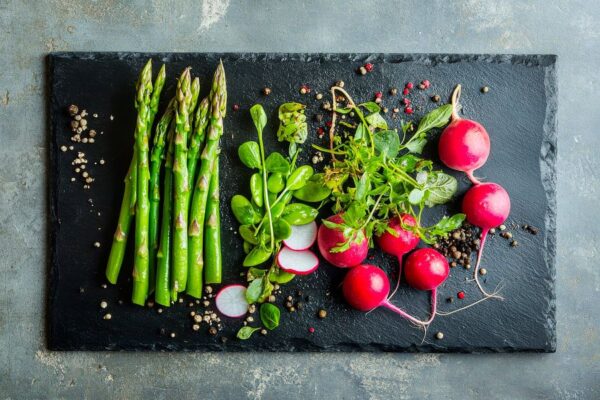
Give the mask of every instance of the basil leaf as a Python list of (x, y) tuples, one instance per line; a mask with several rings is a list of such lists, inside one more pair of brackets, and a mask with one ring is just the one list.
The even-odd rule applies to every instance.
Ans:
[(255, 204), (259, 207), (263, 207), (263, 182), (261, 174), (255, 173), (251, 176), (250, 183), (250, 190), (252, 198)]
[(238, 149), (238, 155), (243, 164), (252, 169), (256, 168), (261, 169), (261, 162), (260, 151), (258, 143), (251, 141), (247, 141), (242, 144)]
[(250, 267), (254, 266), (259, 265), (268, 260), (271, 255), (271, 251), (266, 250), (259, 246), (257, 246), (248, 253), (243, 262), (243, 267)]
[(269, 303), (263, 303), (260, 308), (260, 317), (263, 324), (267, 329), (272, 330), (278, 327), (280, 320), (280, 311), (278, 307), (273, 304)]
[(265, 167), (267, 171), (272, 172), (276, 172), (286, 174), (289, 172), (290, 166), (289, 162), (278, 152), (274, 152), (269, 155), (265, 161)]
[(278, 193), (282, 191), (285, 187), (285, 183), (284, 178), (282, 174), (278, 172), (277, 172), (270, 175), (267, 181), (267, 188), (269, 192), (274, 193)]
[(231, 208), (234, 215), (240, 224), (244, 225), (248, 225), (253, 223), (255, 219), (256, 215), (254, 208), (248, 199), (244, 196), (239, 194), (233, 196), (231, 200)]
[(447, 203), (453, 197), (457, 190), (457, 182), (455, 178), (449, 175), (439, 171), (434, 171), (429, 174), (425, 187), (426, 190), (429, 194), (425, 202), (425, 206), (432, 207), (441, 204)]
[(366, 102), (358, 105), (360, 106), (358, 107), (362, 107), (372, 113), (379, 113), (381, 110), (380, 106), (377, 103), (373, 102)]
[[(307, 202), (318, 202), (322, 201), (328, 197), (331, 193), (332, 189), (327, 186), (325, 182), (323, 173), (319, 173), (311, 176), (307, 183), (300, 189), (293, 192), (293, 195), (296, 199)], [(340, 184), (348, 177), (346, 175)]]
[(296, 275), (287, 272), (282, 270), (278, 267), (274, 267), (270, 274), (269, 275), (269, 280), (274, 283), (283, 284), (290, 282)]
[(258, 300), (263, 289), (263, 283), (262, 285), (263, 279), (261, 278), (256, 278), (249, 284), (245, 294), (246, 300), (249, 304), (253, 304), (254, 303)]
[(241, 237), (247, 242), (251, 244), (256, 245), (258, 244), (258, 241), (254, 233), (254, 231), (251, 225), (241, 225), (239, 228), (239, 232)]
[(400, 149), (400, 140), (396, 131), (389, 130), (375, 132), (373, 140), (375, 148), (378, 152), (386, 158), (392, 159), (396, 157)]
[(388, 128), (387, 122), (385, 120), (379, 113), (372, 113), (365, 117), (365, 119), (370, 126), (376, 128), (387, 130)]
[(265, 112), (263, 108), (260, 104), (256, 104), (251, 107), (250, 111), (252, 119), (257, 131), (261, 133), (267, 123), (267, 117)]
[(465, 214), (459, 213), (450, 217), (444, 216), (437, 224), (430, 228), (431, 233), (439, 236), (448, 234), (448, 233), (457, 229), (461, 226), (465, 219)]
[(434, 128), (439, 128), (443, 127), (449, 123), (452, 112), (452, 104), (447, 104), (439, 107), (433, 110), (424, 116), (419, 123), (415, 135), (426, 132)]
[(297, 190), (303, 187), (308, 181), (312, 175), (313, 175), (314, 171), (312, 167), (307, 165), (303, 165), (292, 172), (290, 176), (287, 181), (286, 188), (289, 190)]
[(248, 326), (243, 326), (237, 333), (236, 337), (241, 340), (246, 340), (250, 338), (254, 332), (255, 332), (261, 329), (259, 328), (255, 328)]
[(404, 146), (412, 153), (421, 154), (424, 148), (427, 143), (426, 139), (422, 137), (412, 139)]
[(289, 224), (294, 225), (304, 225), (314, 221), (318, 214), (318, 210), (314, 208), (304, 204), (300, 203), (293, 203), (287, 205), (283, 211), (282, 218), (286, 220)]

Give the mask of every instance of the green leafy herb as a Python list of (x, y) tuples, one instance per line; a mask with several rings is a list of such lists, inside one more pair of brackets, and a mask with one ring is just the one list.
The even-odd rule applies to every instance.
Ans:
[(306, 116), (304, 115), (305, 105), (299, 103), (295, 103), (285, 103), (280, 106), (278, 116), (279, 116), (280, 124), (277, 135), (279, 141), (287, 141), (291, 144), (294, 143), (301, 144), (305, 142), (308, 135), (308, 130), (306, 122)]
[(453, 197), (457, 190), (457, 182), (455, 178), (440, 171), (434, 171), (428, 174), (426, 185), (425, 183), (425, 189), (428, 193), (427, 199), (425, 201), (425, 205), (432, 208), (433, 206), (447, 203)]
[(397, 132), (390, 130), (385, 130), (383, 131), (379, 131), (374, 134), (374, 142), (375, 148), (380, 154), (386, 158), (394, 158), (398, 155), (400, 148), (400, 140)]
[(272, 330), (279, 326), (280, 318), (280, 311), (278, 307), (273, 304), (269, 303), (263, 303), (260, 308), (260, 316), (262, 323), (267, 329)]
[(243, 326), (237, 333), (237, 338), (241, 340), (246, 340), (250, 338), (254, 332), (255, 332), (261, 329), (257, 327)]
[(242, 144), (238, 149), (238, 155), (243, 164), (252, 169), (258, 168), (259, 170), (261, 166), (260, 152), (258, 143), (253, 141), (249, 141)]
[(247, 302), (251, 304), (255, 303), (259, 298), (262, 292), (263, 288), (263, 279), (261, 278), (255, 278), (249, 285), (247, 289), (245, 294)]
[(268, 172), (277, 173), (287, 174), (290, 169), (290, 164), (281, 154), (277, 152), (272, 152), (267, 158), (265, 163), (265, 167)]

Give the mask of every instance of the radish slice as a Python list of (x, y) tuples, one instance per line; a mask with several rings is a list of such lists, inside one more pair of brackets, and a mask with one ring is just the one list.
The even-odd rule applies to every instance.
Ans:
[(298, 275), (306, 275), (311, 273), (317, 269), (319, 264), (319, 260), (313, 252), (309, 250), (303, 250), (299, 251), (293, 250), (287, 247), (283, 247), (277, 255), (277, 262), (280, 268), (284, 271)]
[(305, 250), (311, 247), (314, 243), (316, 239), (317, 235), (317, 225), (314, 221), (308, 224), (300, 225), (291, 225), (292, 232), (289, 238), (283, 240), (284, 244), (289, 248), (293, 250)]
[(228, 317), (237, 318), (244, 316), (248, 310), (248, 303), (245, 296), (246, 291), (246, 287), (242, 285), (230, 285), (223, 288), (216, 296), (215, 304), (218, 310), (224, 315)]

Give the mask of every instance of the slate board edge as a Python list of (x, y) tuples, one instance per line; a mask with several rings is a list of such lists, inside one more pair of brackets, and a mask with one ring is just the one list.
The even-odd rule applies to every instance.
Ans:
[[(491, 63), (508, 63), (545, 68), (545, 91), (547, 106), (544, 124), (544, 137), (540, 154), (540, 163), (543, 187), (548, 201), (545, 220), (547, 232), (544, 247), (545, 261), (552, 278), (548, 284), (551, 295), (546, 313), (547, 325), (551, 334), (546, 346), (538, 349), (518, 349), (510, 347), (497, 347), (475, 348), (463, 347), (459, 349), (429, 345), (425, 346), (413, 346), (399, 350), (385, 345), (375, 344), (361, 345), (353, 344), (349, 345), (339, 344), (334, 348), (315, 347), (303, 351), (323, 351), (336, 352), (359, 351), (431, 352), (444, 353), (453, 352), (466, 353), (521, 352), (556, 352), (556, 295), (555, 288), (556, 270), (555, 266), (556, 248), (556, 173), (557, 139), (557, 105), (556, 55), (548, 54), (436, 54), (418, 53), (406, 54), (384, 53), (210, 53), (203, 53), (207, 57), (229, 61), (254, 59), (261, 60), (285, 60), (312, 61), (319, 59), (330, 61), (379, 62), (397, 63), (411, 61), (433, 66), (438, 64), (483, 61)], [(167, 62), (199, 53), (90, 52), (55, 52), (47, 54), (47, 65), (48, 111), (47, 120), (49, 131), (49, 155), (48, 200), (50, 212), (48, 217), (49, 259), (49, 271), (48, 298), (53, 291), (59, 271), (55, 242), (60, 224), (56, 216), (56, 198), (58, 188), (53, 179), (58, 168), (55, 155), (58, 150), (52, 113), (54, 102), (53, 69), (56, 58), (66, 59), (117, 58), (159, 57), (161, 61)], [(74, 349), (57, 347), (53, 341), (53, 326), (50, 312), (53, 299), (49, 298), (47, 305), (46, 341), (48, 349), (63, 351)], [(191, 351), (224, 351), (221, 346), (192, 349), (175, 349), (146, 346), (132, 351), (168, 350)], [(99, 346), (79, 350), (104, 351), (108, 350), (131, 351), (122, 349), (110, 349)], [(228, 351), (253, 351), (253, 349), (227, 348)], [(281, 352), (266, 348), (259, 351)]]

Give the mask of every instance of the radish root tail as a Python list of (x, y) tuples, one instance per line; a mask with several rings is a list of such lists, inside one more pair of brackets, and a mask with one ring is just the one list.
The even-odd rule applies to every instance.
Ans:
[(451, 120), (453, 121), (459, 119), (458, 111), (460, 107), (459, 105), (459, 101), (461, 93), (461, 86), (459, 83), (455, 88), (452, 94), (451, 99), (452, 109)]
[(392, 298), (396, 293), (399, 287), (400, 281), (401, 281), (402, 267), (402, 256), (397, 256), (399, 265), (398, 270), (398, 274), (395, 287), (391, 294), (388, 296), (388, 300)]
[(489, 230), (490, 229), (482, 229), (481, 236), (481, 241), (480, 246), (478, 251), (476, 265), (474, 271), (474, 279), (479, 289), (483, 295), (487, 298), (496, 298), (502, 300), (504, 298), (496, 293), (497, 292), (492, 293), (488, 293), (482, 286), (478, 276), (479, 274), (480, 264), (485, 243)]
[(381, 305), (395, 312), (411, 322), (417, 326), (422, 327), (426, 327), (431, 324), (434, 319), (437, 312), (437, 289), (433, 289), (431, 296), (431, 314), (428, 320), (424, 321), (418, 319), (412, 316), (405, 311), (396, 306), (388, 301), (386, 301)]
[(448, 312), (438, 311), (437, 310), (437, 315), (442, 316), (447, 316), (464, 310), (474, 306), (480, 303), (495, 297), (497, 298), (496, 294), (500, 292), (502, 288), (503, 287), (497, 287), (491, 295), (493, 296), (491, 296), (482, 298), (468, 305)]
[(474, 171), (465, 171), (465, 173), (469, 179), (473, 184), (473, 185), (477, 185), (481, 184), (481, 181), (477, 178), (474, 175)]

